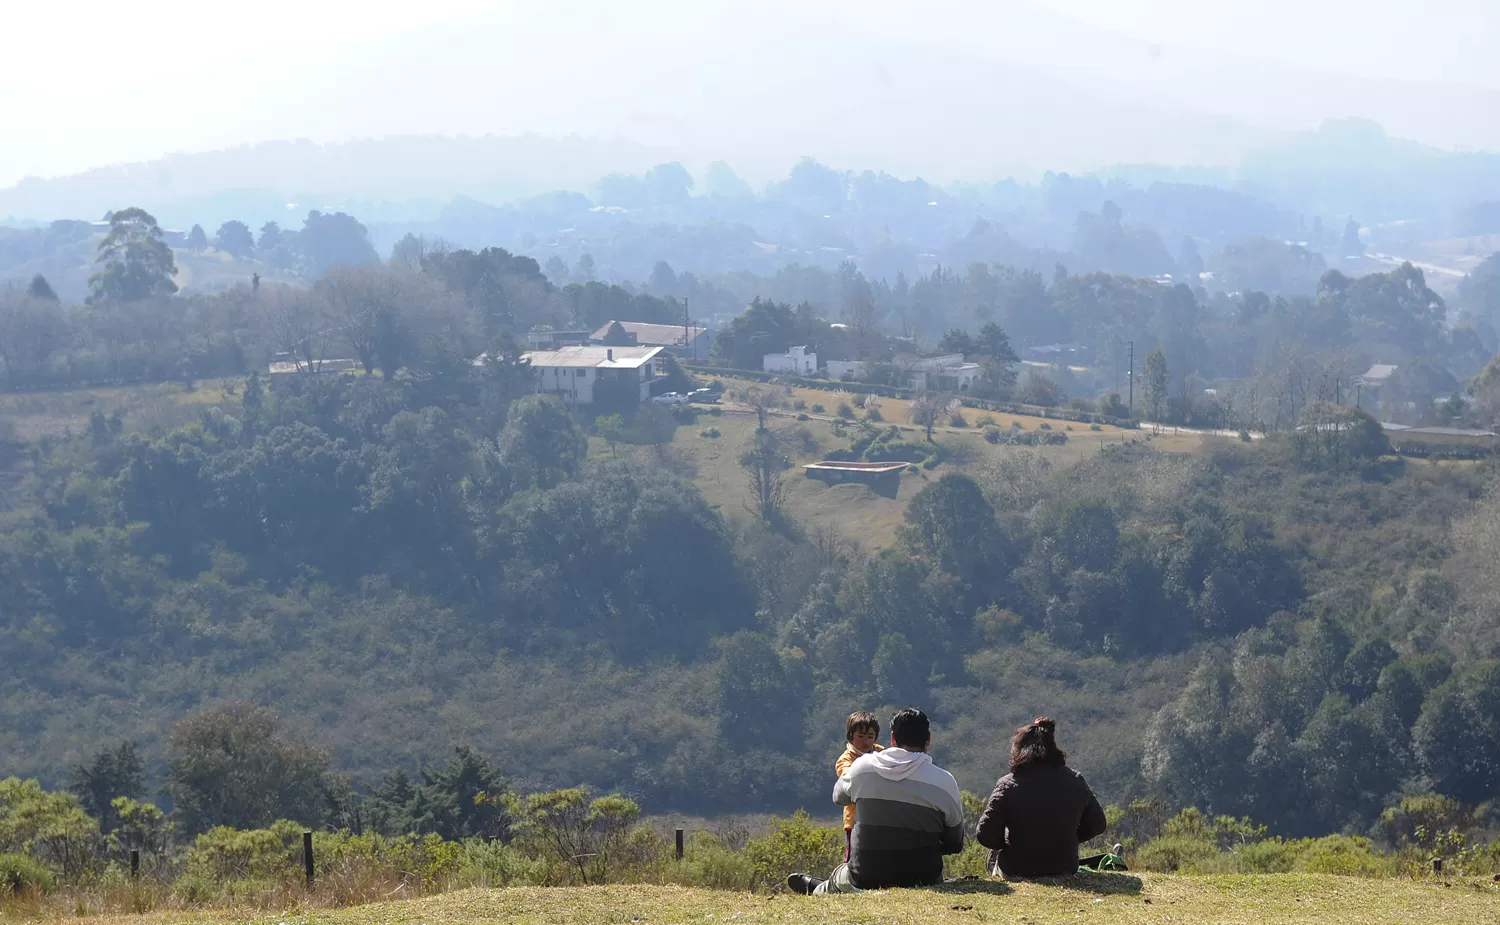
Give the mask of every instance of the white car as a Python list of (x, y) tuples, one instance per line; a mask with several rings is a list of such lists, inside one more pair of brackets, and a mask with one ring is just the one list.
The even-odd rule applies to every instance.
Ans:
[(672, 405), (688, 403), (690, 400), (687, 396), (677, 392), (668, 392), (652, 397), (651, 401), (659, 404)]

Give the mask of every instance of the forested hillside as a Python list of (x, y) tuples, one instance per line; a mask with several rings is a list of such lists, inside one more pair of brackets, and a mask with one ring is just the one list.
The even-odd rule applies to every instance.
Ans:
[(1074, 759), (1110, 800), (1153, 794), (1253, 816), (1289, 833), (1368, 827), (1393, 794), (1429, 787), (1475, 803), (1495, 792), (1496, 673), (1486, 572), (1472, 563), (1491, 542), (1493, 500), (1471, 514), (1487, 475), (1480, 469), (1308, 453), (1291, 440), (1215, 445), (1192, 457), (1121, 448), (1071, 467), (1022, 450), (976, 475), (935, 477), (909, 504), (899, 547), (868, 557), (794, 517), (772, 524), (707, 507), (688, 474), (654, 462), (585, 461), (586, 439), (559, 406), (521, 393), (514, 365), (500, 361), (447, 376), (292, 378), (267, 389), (255, 378), (191, 426), (153, 434), (126, 433), (101, 416), (86, 434), (32, 444), (34, 508), (6, 514), (0, 548), (0, 751), (10, 772), (57, 782), (103, 743), (134, 738), (160, 781), (170, 727), (190, 711), (230, 698), (274, 706), (289, 729), (332, 750), (334, 765), (364, 789), (390, 770), (440, 762), (453, 744), (468, 743), (535, 786), (588, 783), (633, 794), (648, 808), (712, 813), (821, 804), (842, 715), (855, 708), (925, 703), (942, 726), (937, 750), (976, 791), (1000, 768), (1004, 731), (1040, 711), (1060, 716)]

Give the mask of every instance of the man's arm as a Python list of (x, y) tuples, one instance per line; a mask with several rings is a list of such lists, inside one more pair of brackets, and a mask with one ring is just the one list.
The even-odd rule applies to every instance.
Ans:
[(835, 782), (832, 798), (834, 803), (844, 806), (853, 805), (855, 801), (850, 792), (850, 777), (846, 771)]
[(1002, 778), (996, 785), (995, 789), (987, 800), (983, 811), (976, 827), (975, 838), (983, 846), (993, 850), (1005, 848), (1006, 823), (1004, 810), (1005, 792), (1008, 788), (1006, 780)]

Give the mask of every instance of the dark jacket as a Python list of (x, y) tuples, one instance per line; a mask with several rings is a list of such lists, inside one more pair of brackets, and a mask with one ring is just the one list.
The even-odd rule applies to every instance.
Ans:
[(859, 757), (840, 778), (834, 789), (834, 802), (858, 806), (851, 841), (849, 872), (853, 885), (861, 889), (931, 885), (942, 881), (944, 855), (961, 852), (963, 845), (963, 817), (960, 791), (950, 773), (935, 766), (927, 754), (894, 747)]
[(990, 849), (990, 871), (998, 868), (1007, 876), (1056, 876), (1077, 873), (1079, 843), (1104, 833), (1106, 824), (1104, 812), (1082, 775), (1068, 767), (1036, 766), (1000, 778), (981, 815), (974, 837), (982, 845)]

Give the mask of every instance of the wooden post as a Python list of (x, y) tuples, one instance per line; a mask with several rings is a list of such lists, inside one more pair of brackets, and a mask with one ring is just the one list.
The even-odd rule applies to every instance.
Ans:
[(675, 830), (675, 855), (677, 860), (680, 861), (684, 859), (684, 830), (680, 828)]
[(313, 848), (313, 833), (306, 830), (303, 834), (303, 847), (305, 880), (308, 888), (313, 888), (315, 880), (315, 872)]
[(1435, 875), (1441, 876), (1443, 872), (1444, 860), (1440, 857), (1434, 857), (1431, 862), (1432, 870)]
[(138, 880), (140, 872), (140, 853), (139, 849), (132, 849), (130, 853), (130, 858), (131, 876), (132, 880)]

